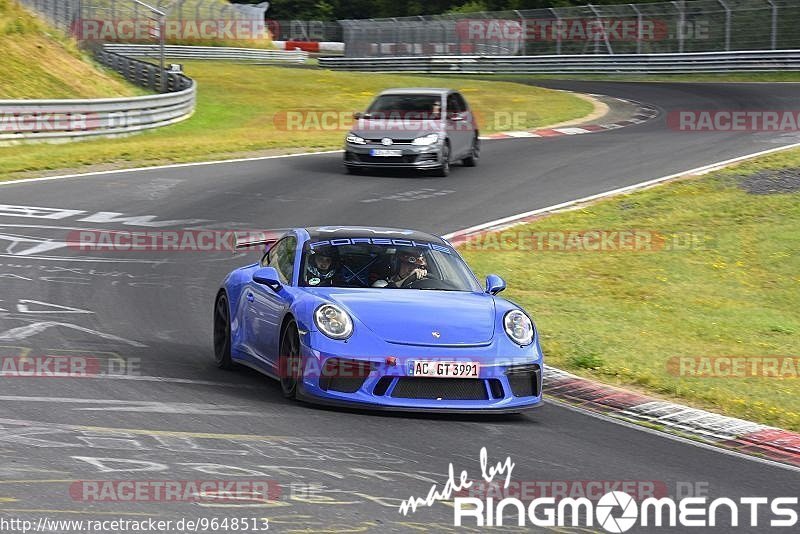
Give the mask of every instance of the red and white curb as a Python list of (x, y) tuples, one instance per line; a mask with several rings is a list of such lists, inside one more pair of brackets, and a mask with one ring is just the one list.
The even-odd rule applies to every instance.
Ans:
[(590, 124), (571, 127), (569, 126), (554, 128), (537, 129), (526, 131), (508, 131), (489, 134), (480, 138), (485, 140), (494, 139), (523, 138), (538, 138), (585, 134), (617, 129), (646, 122), (658, 116), (658, 112), (655, 108), (627, 100), (617, 98), (619, 101), (636, 104), (638, 107), (635, 114), (631, 118), (612, 123), (598, 124)]
[(717, 446), (800, 467), (800, 434), (661, 400), (582, 378), (555, 368), (545, 368), (544, 379), (546, 394), (575, 406), (637, 423), (644, 423), (672, 433), (687, 435)]
[(272, 42), (278, 49), (282, 49), (292, 51), (298, 49), (308, 52), (314, 53), (319, 52), (342, 53), (344, 52), (344, 42), (329, 42), (307, 41), (274, 41)]

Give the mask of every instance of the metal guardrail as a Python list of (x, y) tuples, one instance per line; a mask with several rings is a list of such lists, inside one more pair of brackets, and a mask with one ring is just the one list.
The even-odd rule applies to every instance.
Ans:
[[(129, 134), (177, 123), (190, 117), (194, 111), (196, 99), (196, 84), (183, 74), (163, 71), (166, 93), (133, 97), (94, 99), (22, 100), (0, 100), (0, 144), (12, 144), (25, 141), (67, 141), (100, 136), (110, 137)], [(95, 57), (99, 62), (119, 73), (135, 84), (154, 90), (161, 89), (162, 72), (156, 65), (117, 54), (107, 50), (95, 49)]]
[[(174, 72), (167, 70), (162, 71), (159, 66), (129, 56), (124, 52), (119, 52), (111, 49), (107, 46), (94, 46), (92, 50), (96, 60), (105, 66), (117, 72), (133, 84), (152, 90), (166, 93), (182, 91), (193, 86), (194, 82), (181, 72)], [(159, 45), (154, 45), (155, 50), (159, 49)]]
[[(164, 54), (169, 58), (180, 59), (253, 61), (283, 63), (301, 63), (308, 59), (309, 53), (299, 50), (294, 51), (222, 47), (166, 45)], [(159, 45), (121, 44), (105, 44), (104, 50), (118, 54), (136, 57), (158, 57), (160, 50)]]
[(468, 73), (507, 74), (626, 74), (757, 72), (800, 70), (800, 50), (752, 51), (654, 54), (596, 55), (496, 56), (418, 56), (379, 58), (320, 57), (318, 62), (321, 67), (334, 69), (385, 72), (412, 72), (442, 74)]
[(189, 117), (193, 113), (195, 102), (195, 88), (193, 84), (190, 88), (178, 92), (127, 98), (42, 100), (0, 100), (0, 144), (12, 144), (23, 141), (66, 141), (95, 136), (114, 136), (125, 135), (177, 123)]

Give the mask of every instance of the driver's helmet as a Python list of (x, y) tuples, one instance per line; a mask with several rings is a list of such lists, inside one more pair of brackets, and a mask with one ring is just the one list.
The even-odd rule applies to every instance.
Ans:
[(315, 281), (318, 286), (324, 282), (329, 283), (334, 277), (336, 270), (336, 257), (332, 250), (325, 248), (309, 250), (309, 255), (306, 264), (306, 280), (310, 282)]
[(415, 247), (403, 247), (398, 249), (395, 255), (395, 272), (399, 271), (400, 267), (404, 264), (411, 264), (415, 266), (415, 268), (420, 268), (427, 269), (427, 261), (423, 250)]

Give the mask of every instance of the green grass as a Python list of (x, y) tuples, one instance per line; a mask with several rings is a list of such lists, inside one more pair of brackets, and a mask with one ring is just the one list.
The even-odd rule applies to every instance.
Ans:
[(0, 0), (0, 77), (0, 99), (55, 98), (95, 98), (144, 94), (140, 90), (128, 84), (119, 76), (103, 69), (78, 49), (76, 42), (57, 30), (49, 27), (43, 22), (10, 0)]
[[(481, 275), (496, 271), (508, 280), (507, 296), (525, 306), (536, 318), (548, 364), (611, 383), (630, 386), (728, 414), (800, 431), (800, 378), (712, 378), (680, 377), (668, 371), (667, 361), (679, 356), (800, 356), (800, 192), (764, 195), (747, 194), (739, 185), (739, 178), (761, 170), (788, 168), (800, 174), (800, 151), (794, 150), (746, 163), (697, 179), (682, 181), (592, 204), (577, 210), (560, 213), (507, 231), (520, 232), (607, 230), (652, 230), (699, 236), (693, 248), (644, 252), (570, 252), (541, 250), (534, 252), (487, 246), (482, 250), (475, 241), (471, 250), (463, 250), (467, 260)], [(489, 246), (493, 242), (484, 238), (479, 242)]]
[(542, 126), (584, 116), (592, 111), (592, 104), (569, 94), (514, 83), (416, 76), (364, 74), (301, 68), (272, 67), (230, 63), (197, 61), (184, 63), (186, 72), (199, 83), (197, 112), (191, 119), (180, 124), (127, 138), (99, 140), (60, 145), (32, 145), (0, 147), (0, 179), (7, 179), (34, 172), (69, 168), (74, 169), (96, 164), (129, 167), (144, 164), (194, 161), (228, 157), (267, 150), (332, 149), (341, 147), (346, 129), (286, 129), (281, 127), (280, 113), (291, 110), (340, 111), (349, 119), (353, 111), (364, 109), (377, 91), (394, 86), (435, 86), (450, 85), (461, 89), (479, 116), (483, 132), (492, 131), (494, 113), (521, 112), (528, 127)]

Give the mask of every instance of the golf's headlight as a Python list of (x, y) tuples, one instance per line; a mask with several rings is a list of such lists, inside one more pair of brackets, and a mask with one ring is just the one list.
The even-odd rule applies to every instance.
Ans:
[(334, 339), (344, 339), (350, 336), (353, 330), (353, 324), (351, 319), (347, 313), (337, 306), (330, 304), (323, 304), (317, 308), (314, 314), (315, 323), (321, 332), (327, 336)]
[(366, 144), (366, 140), (363, 138), (354, 134), (354, 133), (350, 132), (346, 137), (346, 142), (354, 144)]
[(434, 133), (413, 139), (411, 145), (426, 146), (435, 144), (439, 139), (439, 135)]
[(522, 312), (518, 310), (513, 310), (505, 314), (504, 323), (505, 330), (510, 339), (517, 344), (522, 345), (527, 345), (531, 343), (533, 339), (534, 331), (533, 325), (530, 319)]

